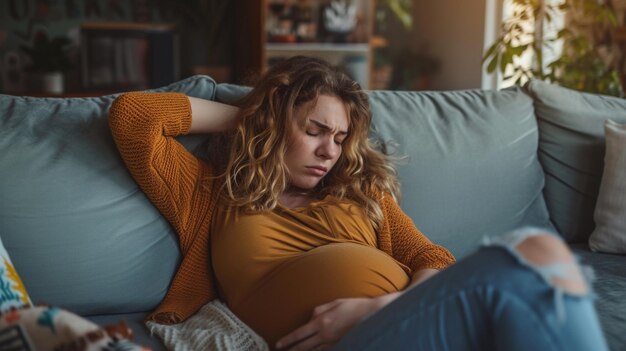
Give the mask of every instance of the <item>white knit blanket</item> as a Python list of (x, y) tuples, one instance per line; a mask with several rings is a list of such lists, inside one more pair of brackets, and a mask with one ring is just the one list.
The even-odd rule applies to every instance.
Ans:
[(245, 350), (264, 351), (269, 350), (267, 343), (257, 334), (234, 315), (225, 304), (218, 300), (214, 300), (204, 306), (192, 316), (182, 323), (171, 325), (158, 324), (154, 322), (147, 322), (146, 325), (153, 335), (159, 336), (168, 350), (177, 351), (214, 350), (218, 351)]

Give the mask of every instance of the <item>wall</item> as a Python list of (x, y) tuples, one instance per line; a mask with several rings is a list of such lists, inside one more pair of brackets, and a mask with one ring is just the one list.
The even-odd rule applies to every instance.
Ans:
[(439, 71), (432, 79), (430, 88), (436, 90), (463, 89), (481, 88), (483, 76), (481, 63), (485, 45), (486, 0), (414, 0), (414, 46), (430, 53), (441, 60), (441, 67)]

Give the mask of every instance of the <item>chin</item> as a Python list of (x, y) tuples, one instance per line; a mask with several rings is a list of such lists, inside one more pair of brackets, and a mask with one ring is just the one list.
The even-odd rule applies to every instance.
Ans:
[(318, 183), (314, 183), (316, 184), (293, 184), (293, 186), (299, 189), (306, 190), (311, 190), (315, 189)]
[(296, 182), (292, 183), (292, 186), (304, 190), (312, 190), (316, 188), (320, 182), (321, 181), (316, 181), (314, 182)]

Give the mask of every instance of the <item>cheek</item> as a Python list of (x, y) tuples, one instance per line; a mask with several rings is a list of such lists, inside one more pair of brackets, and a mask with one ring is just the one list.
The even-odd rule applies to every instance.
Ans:
[(287, 146), (286, 156), (286, 160), (293, 162), (297, 162), (302, 159), (306, 155), (307, 151), (307, 145), (300, 139), (296, 139)]

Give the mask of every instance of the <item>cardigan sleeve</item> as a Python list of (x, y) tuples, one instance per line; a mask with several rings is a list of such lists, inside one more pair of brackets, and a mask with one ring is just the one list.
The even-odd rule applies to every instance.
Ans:
[(109, 121), (114, 140), (129, 171), (142, 190), (177, 232), (182, 260), (163, 301), (146, 319), (168, 324), (181, 322), (217, 296), (210, 261), (209, 225), (217, 194), (212, 169), (189, 152), (176, 140), (176, 136), (188, 133), (191, 125), (191, 108), (189, 100), (183, 93), (153, 93), (137, 92), (122, 95), (115, 100), (109, 112)]
[(441, 246), (433, 243), (417, 228), (410, 217), (404, 213), (392, 196), (388, 194), (384, 194), (381, 201), (384, 217), (382, 232), (386, 234), (381, 237), (381, 246), (387, 245), (389, 250), (394, 258), (411, 268), (414, 271), (421, 269), (430, 268), (440, 270), (454, 263), (455, 259), (453, 255), (448, 250)]
[[(193, 235), (197, 232), (197, 227), (202, 221), (199, 217), (206, 216), (212, 184), (211, 169), (184, 148), (174, 137), (189, 132), (191, 124), (191, 110), (189, 99), (182, 93), (156, 93), (135, 92), (122, 95), (115, 100), (109, 111), (109, 122), (113, 137), (123, 160), (134, 179), (155, 206), (176, 230), (179, 235), (180, 246), (182, 253), (186, 253), (194, 239)], [(197, 191), (201, 186), (205, 191)]]

